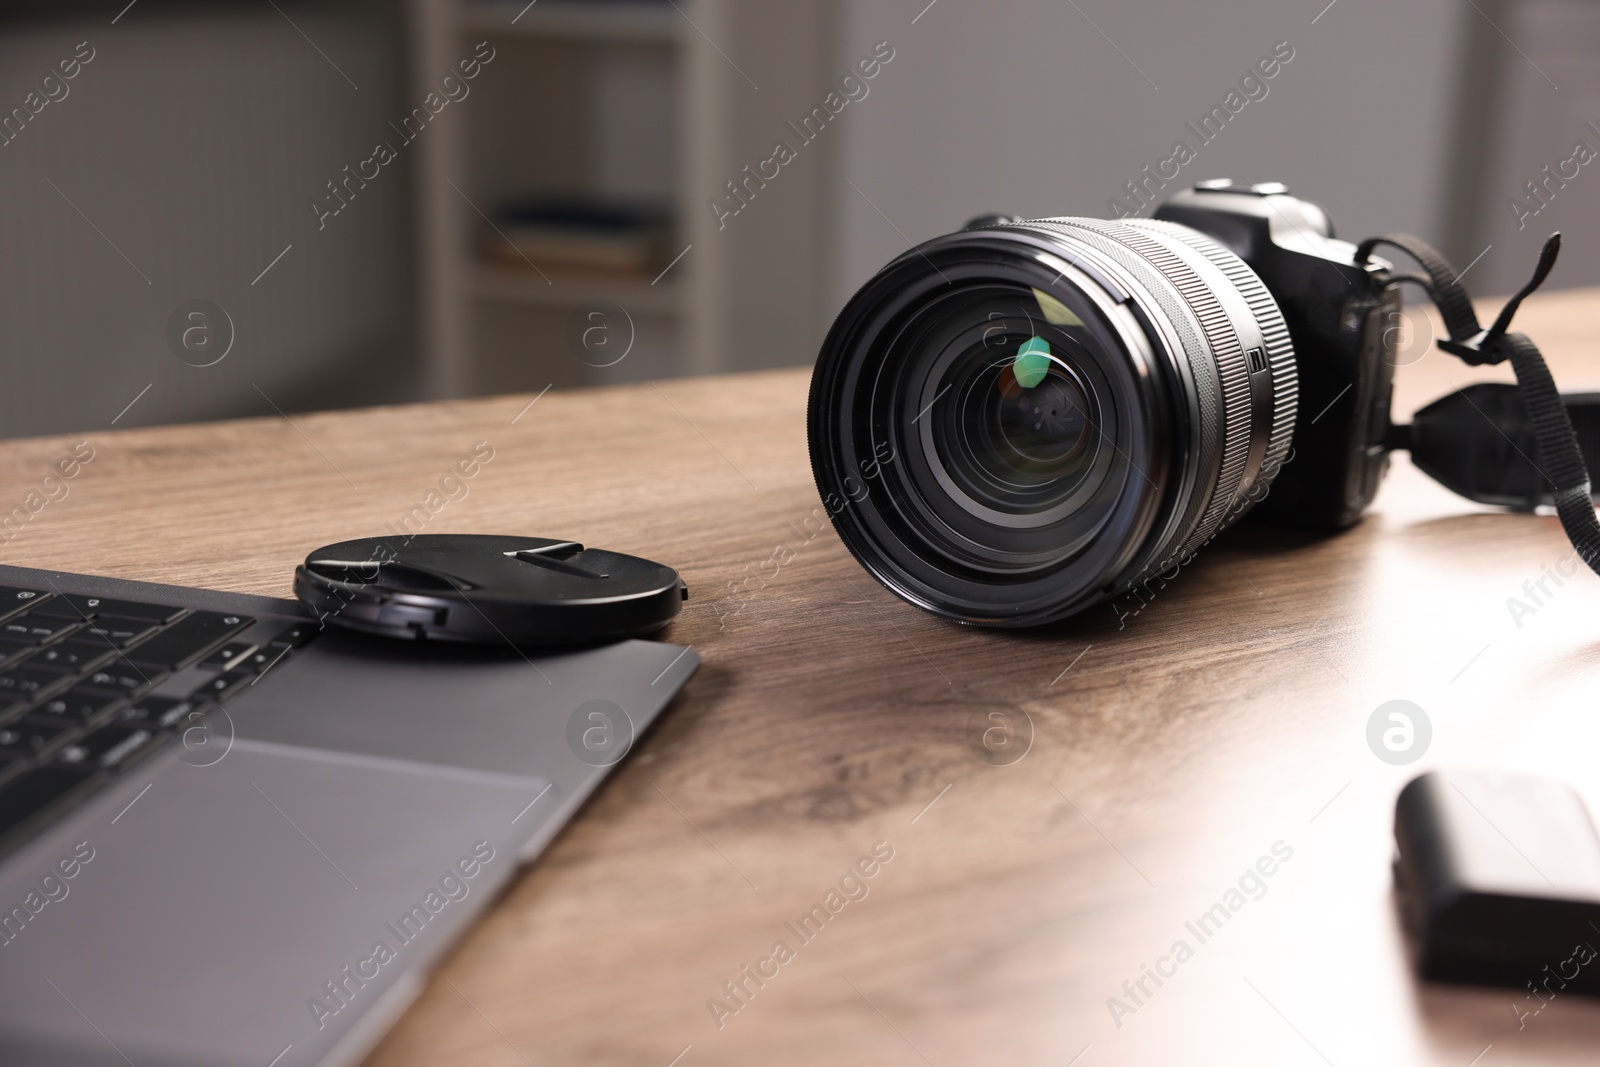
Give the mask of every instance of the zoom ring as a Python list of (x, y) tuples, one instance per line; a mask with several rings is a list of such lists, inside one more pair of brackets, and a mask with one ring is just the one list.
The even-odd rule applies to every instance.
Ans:
[(1153, 313), (1169, 325), (1178, 338), (1177, 357), (1186, 361), (1192, 377), (1199, 428), (1196, 467), (1204, 482), (1187, 496), (1176, 529), (1193, 532), (1221, 466), (1222, 436), (1204, 428), (1220, 426), (1226, 418), (1215, 361), (1204, 361), (1197, 353), (1203, 348), (1210, 349), (1191, 308), (1169, 279), (1147, 260), (1103, 228), (1107, 225), (1100, 220), (1065, 217), (1030, 221), (1022, 225), (1081, 242), (1111, 258), (1138, 279), (1156, 305)]
[(1194, 522), (1191, 533), (1176, 551), (1157, 561), (1153, 569), (1158, 572), (1170, 566), (1173, 560), (1209, 540), (1223, 523), (1247, 473), (1251, 434), (1252, 412), (1248, 361), (1231, 319), (1209, 286), (1180, 256), (1163, 245), (1161, 235), (1145, 232), (1123, 223), (1095, 220), (1074, 219), (1072, 224), (1104, 234), (1143, 258), (1176, 289), (1201, 327), (1212, 354), (1220, 385), (1222, 444), (1220, 461), (1210, 494), (1196, 494), (1184, 523)]
[(1149, 220), (1141, 224), (1171, 234), (1202, 253), (1227, 275), (1247, 301), (1261, 331), (1273, 385), (1273, 405), (1271, 429), (1261, 470), (1273, 474), (1281, 467), (1289, 450), (1296, 422), (1298, 401), (1298, 383), (1294, 353), (1287, 325), (1276, 302), (1254, 271), (1239, 258), (1212, 240), (1187, 227), (1165, 221)]

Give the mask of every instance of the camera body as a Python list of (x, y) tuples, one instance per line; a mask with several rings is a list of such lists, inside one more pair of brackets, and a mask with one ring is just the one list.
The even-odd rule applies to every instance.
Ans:
[(1280, 182), (1240, 185), (1217, 179), (1176, 194), (1157, 210), (1155, 218), (1196, 229), (1233, 252), (1252, 269), (1275, 299), (1291, 335), (1299, 386), (1299, 400), (1290, 456), (1250, 515), (1259, 522), (1319, 529), (1340, 529), (1357, 522), (1373, 499), (1388, 465), (1391, 399), (1397, 342), (1402, 326), (1397, 288), (1380, 286), (1378, 274), (1389, 266), (1378, 259), (1363, 267), (1354, 266), (1355, 245), (1336, 239), (1328, 213), (1314, 203), (1291, 196)]

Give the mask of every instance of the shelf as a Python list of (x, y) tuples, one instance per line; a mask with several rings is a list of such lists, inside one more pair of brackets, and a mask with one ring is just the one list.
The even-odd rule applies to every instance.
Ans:
[(675, 315), (682, 309), (678, 285), (664, 280), (654, 285), (644, 281), (576, 278), (552, 276), (552, 285), (536, 274), (517, 274), (473, 263), (466, 274), (469, 294), (477, 299), (523, 303), (551, 307), (571, 307), (598, 300), (612, 301), (632, 314)]
[[(649, 357), (632, 363), (665, 377), (808, 361), (815, 353), (800, 340), (826, 328), (826, 232), (814, 222), (831, 193), (823, 167), (784, 180), (790, 211), (767, 209), (762, 226), (740, 226), (723, 234), (701, 198), (746, 163), (737, 148), (771, 136), (770, 119), (728, 56), (760, 75), (760, 99), (813, 101), (824, 96), (836, 5), (827, 0), (792, 0), (762, 4), (759, 19), (733, 0), (407, 0), (412, 89), (420, 97), (476, 42), (488, 39), (508, 57), (494, 64), (503, 91), (473, 107), (471, 123), (448, 123), (416, 144), (413, 189), (418, 212), (419, 323), (430, 391), (439, 396), (467, 396), (527, 365), (529, 350), (556, 353), (547, 359), (553, 377), (574, 319), (613, 302), (638, 321)], [(658, 281), (550, 273), (555, 283), (476, 258), (485, 232), (479, 213), (462, 200), (463, 190), (488, 207), (504, 197), (559, 191), (598, 197), (649, 194), (671, 210), (676, 261)]]
[(640, 0), (595, 0), (591, 2), (576, 0), (539, 0), (530, 7), (525, 0), (470, 0), (462, 7), (461, 27), (469, 31), (527, 36), (574, 37), (594, 40), (674, 43), (679, 39), (686, 21), (669, 3)]

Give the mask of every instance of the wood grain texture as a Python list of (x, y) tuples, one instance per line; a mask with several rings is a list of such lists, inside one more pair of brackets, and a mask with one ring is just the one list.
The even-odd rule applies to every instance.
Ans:
[[(1565, 777), (1600, 804), (1600, 729), (1591, 680), (1600, 663), (1600, 579), (1580, 573), (1517, 625), (1505, 602), (1570, 551), (1554, 518), (1494, 514), (1453, 497), (1398, 458), (1371, 517), (1344, 535), (1321, 539), (1241, 529), (1211, 545), (1122, 630), (1110, 609), (1043, 633), (1005, 634), (949, 625), (898, 602), (861, 572), (817, 515), (804, 442), (805, 371), (661, 384), (474, 401), (17, 441), (0, 446), (0, 505), (7, 509), (79, 438), (97, 450), (65, 500), (50, 504), (0, 551), (4, 562), (287, 596), (292, 567), (311, 548), (397, 523), (480, 440), (495, 457), (427, 529), (555, 535), (662, 559), (681, 568), (693, 595), (669, 639), (696, 647), (706, 664), (663, 720), (449, 961), (369, 1061), (374, 1065), (667, 1064), (729, 1064), (1414, 1064), (1483, 1065), (1592, 1063), (1600, 1005), (1563, 995), (1518, 1027), (1514, 992), (1419, 984), (1410, 973), (1391, 895), (1392, 801), (1404, 781), (1431, 765), (1485, 764)], [(1599, 290), (1538, 297), (1519, 316), (1567, 388), (1600, 387)], [(1421, 704), (1433, 722), (1432, 748), (1412, 767), (1389, 767), (1367, 749), (1364, 724), (1378, 704), (1399, 697)], [(809, 944), (787, 930), (879, 841), (894, 854)], [(1396, 410), (1402, 414), (1461, 383), (1493, 376), (1434, 352), (1402, 371)], [(1204, 944), (1186, 930), (1278, 843), (1293, 856)], [(783, 939), (795, 955), (719, 1028), (706, 1003)], [(1033, 725), (1031, 749), (1010, 767), (980, 761), (971, 741), (994, 713)], [(1116, 1024), (1106, 1003), (1182, 939), (1194, 952)]]

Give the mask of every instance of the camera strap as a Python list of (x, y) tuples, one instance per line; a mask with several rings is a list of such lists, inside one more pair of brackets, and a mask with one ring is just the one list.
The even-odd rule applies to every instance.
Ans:
[[(1401, 234), (1372, 237), (1359, 244), (1354, 264), (1364, 267), (1378, 244), (1394, 246), (1418, 262), (1426, 274), (1390, 273), (1387, 284), (1416, 283), (1425, 289), (1438, 309), (1450, 336), (1436, 344), (1471, 365), (1494, 365), (1510, 361), (1518, 386), (1479, 384), (1459, 391), (1419, 411), (1411, 426), (1393, 426), (1387, 444), (1408, 449), (1419, 467), (1453, 490), (1475, 500), (1525, 510), (1552, 503), (1579, 558), (1600, 574), (1600, 522), (1596, 516), (1585, 454), (1600, 456), (1600, 394), (1561, 397), (1539, 348), (1525, 334), (1508, 329), (1522, 301), (1545, 281), (1560, 251), (1559, 232), (1546, 240), (1532, 278), (1507, 302), (1488, 330), (1481, 327), (1471, 302), (1454, 269), (1436, 250), (1415, 236)], [(1538, 462), (1522, 447), (1530, 436)], [(1484, 435), (1483, 422), (1496, 432)]]

